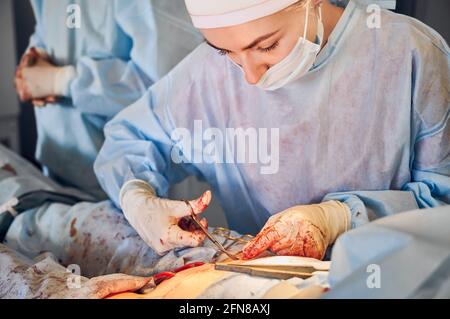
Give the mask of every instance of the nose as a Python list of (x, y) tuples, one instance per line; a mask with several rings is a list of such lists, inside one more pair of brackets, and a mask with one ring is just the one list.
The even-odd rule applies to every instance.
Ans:
[(243, 58), (241, 61), (241, 66), (245, 74), (246, 81), (251, 85), (253, 85), (257, 84), (268, 68), (265, 64), (260, 64), (248, 58)]

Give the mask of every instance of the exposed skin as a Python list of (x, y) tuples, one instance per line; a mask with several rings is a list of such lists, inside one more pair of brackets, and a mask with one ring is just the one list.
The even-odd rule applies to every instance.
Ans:
[[(206, 29), (200, 29), (208, 43), (220, 51), (221, 54), (225, 54), (243, 68), (247, 82), (252, 85), (256, 84), (268, 69), (282, 60), (291, 52), (300, 37), (303, 36), (306, 14), (306, 6), (298, 6), (294, 5), (276, 14), (243, 24), (224, 28)], [(324, 38), (323, 45), (325, 45), (334, 27), (343, 13), (343, 9), (337, 7), (332, 5), (327, 1), (319, 0), (313, 0), (311, 4), (307, 37), (308, 41), (314, 41), (317, 33), (318, 9), (319, 5), (322, 5), (322, 14), (324, 26)], [(260, 37), (272, 34), (273, 35), (250, 48), (246, 48)]]

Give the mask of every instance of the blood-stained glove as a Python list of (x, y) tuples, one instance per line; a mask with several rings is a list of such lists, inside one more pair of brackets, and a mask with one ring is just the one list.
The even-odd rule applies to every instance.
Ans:
[[(211, 192), (207, 191), (199, 198), (189, 202), (190, 206), (185, 202), (159, 198), (153, 188), (146, 182), (139, 180), (134, 180), (126, 183), (122, 188), (120, 194), (120, 204), (125, 216), (131, 225), (145, 242), (160, 255), (174, 248), (187, 247), (196, 247), (202, 244), (205, 239), (205, 234), (191, 223), (191, 206), (194, 214), (200, 214), (207, 208), (211, 200)], [(207, 219), (202, 219), (201, 224), (207, 228)]]
[(347, 231), (350, 227), (350, 209), (343, 203), (336, 201), (331, 201), (320, 204), (303, 206), (296, 206), (271, 217), (262, 230), (255, 238), (244, 247), (243, 252), (244, 259), (250, 259), (257, 256), (266, 250), (269, 249), (278, 255), (308, 257), (318, 259), (323, 259), (327, 248), (330, 244), (334, 243), (338, 236)]
[(24, 56), (16, 72), (15, 82), (17, 93), (22, 101), (34, 101), (38, 106), (43, 101), (50, 100), (47, 102), (52, 102), (56, 96), (69, 96), (69, 86), (71, 82), (76, 76), (76, 71), (74, 66), (69, 66), (59, 67), (52, 64), (46, 54), (32, 47)]

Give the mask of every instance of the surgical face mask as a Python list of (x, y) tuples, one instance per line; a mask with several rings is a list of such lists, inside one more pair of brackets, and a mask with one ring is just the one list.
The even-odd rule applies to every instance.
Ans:
[(318, 29), (317, 33), (318, 43), (312, 43), (306, 39), (309, 17), (309, 5), (307, 5), (306, 18), (303, 37), (301, 37), (289, 55), (281, 61), (269, 69), (262, 77), (256, 85), (262, 89), (271, 91), (276, 90), (304, 76), (313, 66), (318, 54), (320, 51), (324, 35), (324, 27), (322, 21), (321, 7), (319, 10), (319, 15), (317, 27)]

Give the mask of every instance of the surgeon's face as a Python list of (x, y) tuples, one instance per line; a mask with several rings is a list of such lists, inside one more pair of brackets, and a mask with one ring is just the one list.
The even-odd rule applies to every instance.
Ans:
[[(226, 55), (236, 63), (241, 66), (245, 73), (246, 79), (249, 84), (256, 84), (268, 69), (282, 60), (290, 53), (298, 41), (299, 37), (303, 36), (306, 14), (306, 6), (298, 7), (293, 6), (285, 10), (270, 16), (259, 19), (251, 22), (236, 26), (212, 29), (203, 29), (201, 30), (208, 43), (213, 47), (218, 50), (218, 54)], [(310, 15), (307, 39), (313, 41), (315, 37), (317, 28), (317, 22), (315, 10), (310, 10)]]

